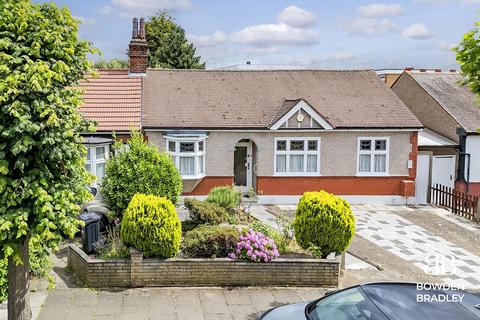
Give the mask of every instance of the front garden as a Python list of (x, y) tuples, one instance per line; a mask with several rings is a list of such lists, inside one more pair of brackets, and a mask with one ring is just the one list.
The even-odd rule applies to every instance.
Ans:
[[(134, 133), (128, 148), (117, 143), (115, 154), (107, 164), (102, 193), (105, 201), (112, 209), (115, 216), (114, 223), (108, 227), (103, 240), (97, 243), (95, 254), (88, 256), (73, 246), (69, 251), (69, 264), (87, 284), (95, 286), (201, 285), (251, 285), (255, 284), (278, 285), (337, 285), (340, 266), (339, 255), (346, 250), (354, 234), (354, 218), (347, 201), (323, 191), (305, 193), (299, 203), (296, 217), (293, 223), (281, 216), (276, 219), (277, 229), (253, 218), (249, 213), (249, 207), (238, 188), (231, 186), (213, 187), (205, 201), (187, 197), (180, 204), (181, 178), (170, 156), (145, 143), (140, 134)], [(188, 218), (181, 222), (177, 210), (188, 211)], [(333, 253), (338, 257), (330, 260), (325, 259)], [(177, 272), (173, 275), (168, 268), (173, 268)]]

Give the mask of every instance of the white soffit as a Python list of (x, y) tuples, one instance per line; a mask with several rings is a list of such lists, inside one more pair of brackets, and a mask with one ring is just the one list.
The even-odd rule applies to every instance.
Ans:
[(420, 131), (418, 134), (418, 146), (429, 147), (450, 147), (458, 145), (459, 144), (455, 142), (428, 129), (424, 129), (424, 131)]

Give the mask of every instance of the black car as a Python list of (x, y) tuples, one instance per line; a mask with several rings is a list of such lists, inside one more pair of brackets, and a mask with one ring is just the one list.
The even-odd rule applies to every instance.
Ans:
[(292, 304), (271, 309), (262, 314), (258, 319), (265, 320), (385, 320), (480, 320), (480, 295), (460, 290), (440, 288), (425, 284), (399, 283), (369, 283), (348, 288), (328, 294), (317, 300), (307, 303)]

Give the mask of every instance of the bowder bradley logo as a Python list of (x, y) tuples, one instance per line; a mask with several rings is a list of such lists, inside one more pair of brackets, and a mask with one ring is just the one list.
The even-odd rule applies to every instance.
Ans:
[(456, 273), (456, 261), (454, 256), (450, 255), (444, 255), (432, 254), (425, 257), (426, 265), (424, 269), (425, 273), (437, 276), (452, 275)]

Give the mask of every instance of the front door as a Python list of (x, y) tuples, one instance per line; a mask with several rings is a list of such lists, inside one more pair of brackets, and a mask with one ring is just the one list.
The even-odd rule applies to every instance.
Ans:
[(243, 192), (247, 192), (251, 186), (252, 177), (251, 172), (251, 163), (252, 159), (251, 150), (251, 143), (247, 142), (241, 142), (236, 145), (234, 153), (234, 185), (241, 187)]

